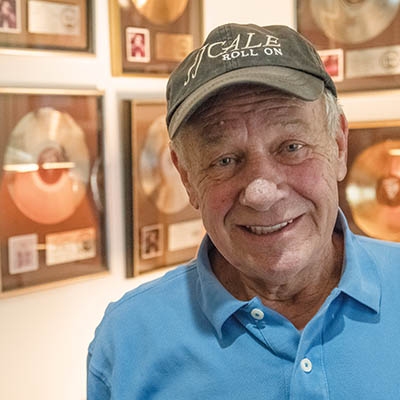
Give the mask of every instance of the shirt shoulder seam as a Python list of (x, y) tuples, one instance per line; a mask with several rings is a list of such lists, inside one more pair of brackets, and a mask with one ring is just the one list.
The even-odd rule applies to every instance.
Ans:
[(171, 271), (170, 275), (168, 273), (160, 278), (153, 281), (150, 281), (132, 290), (126, 294), (120, 299), (115, 302), (110, 304), (109, 308), (109, 312), (112, 312), (128, 301), (132, 299), (157, 288), (161, 286), (164, 286), (172, 281), (178, 279), (182, 276), (187, 274), (192, 271), (197, 269), (197, 265), (195, 261), (192, 261), (191, 263), (185, 266), (182, 266), (180, 271)]

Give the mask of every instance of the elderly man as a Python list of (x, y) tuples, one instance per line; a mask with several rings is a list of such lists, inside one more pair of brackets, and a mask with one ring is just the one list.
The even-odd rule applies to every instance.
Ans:
[(109, 306), (90, 346), (88, 364), (88, 399), (280, 399), (358, 399), (400, 399), (400, 312), (400, 245), (357, 236), (349, 231), (345, 218), (338, 207), (338, 183), (346, 174), (347, 139), (348, 131), (346, 119), (337, 101), (336, 89), (312, 45), (288, 27), (227, 24), (212, 31), (201, 48), (189, 55), (171, 75), (167, 88), (168, 106), (167, 123), (171, 140), (171, 154), (193, 206), (200, 210), (207, 233), (201, 245), (196, 259), (133, 291)]

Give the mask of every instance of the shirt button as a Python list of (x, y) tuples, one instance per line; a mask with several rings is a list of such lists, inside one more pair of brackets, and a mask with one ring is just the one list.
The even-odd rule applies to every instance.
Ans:
[(301, 360), (300, 365), (302, 370), (307, 373), (311, 372), (312, 368), (312, 362), (307, 358), (305, 358)]
[(251, 310), (251, 313), (250, 313), (253, 318), (257, 320), (262, 320), (264, 317), (264, 312), (261, 310), (257, 308), (253, 308), (255, 309)]

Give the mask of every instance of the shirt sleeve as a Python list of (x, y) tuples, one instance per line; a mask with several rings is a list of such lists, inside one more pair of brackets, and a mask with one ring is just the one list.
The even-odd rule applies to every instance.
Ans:
[(105, 383), (102, 379), (90, 370), (88, 370), (87, 375), (87, 400), (111, 400), (111, 395), (109, 387)]
[(102, 378), (100, 373), (96, 371), (91, 364), (91, 353), (89, 352), (87, 359), (87, 400), (111, 400), (111, 392), (110, 388)]

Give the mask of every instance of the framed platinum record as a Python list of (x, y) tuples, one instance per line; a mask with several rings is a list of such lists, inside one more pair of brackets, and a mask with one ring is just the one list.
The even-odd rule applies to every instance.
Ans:
[(152, 270), (181, 263), (194, 257), (204, 233), (204, 229), (199, 213), (190, 205), (188, 197), (179, 175), (172, 163), (169, 152), (169, 139), (165, 122), (166, 110), (166, 104), (162, 101), (135, 101), (125, 102), (125, 111), (127, 127), (126, 146), (127, 151), (125, 160), (127, 173), (126, 189), (127, 208), (131, 224), (127, 224), (127, 245), (128, 253), (127, 276), (130, 277)]
[(340, 205), (348, 219), (351, 230), (356, 233), (384, 240), (400, 242), (400, 121), (387, 121), (365, 122), (350, 124), (348, 166), (348, 172), (344, 181), (340, 183), (339, 188)]
[(70, 280), (90, 276), (107, 271), (105, 247), (104, 192), (102, 120), (102, 93), (94, 90), (82, 90), (0, 89), (0, 290), (0, 295), (16, 294)]
[(400, 0), (297, 0), (297, 30), (311, 41), (319, 51), (327, 70), (335, 82), (339, 91), (355, 91), (385, 89), (399, 87), (400, 83)]

